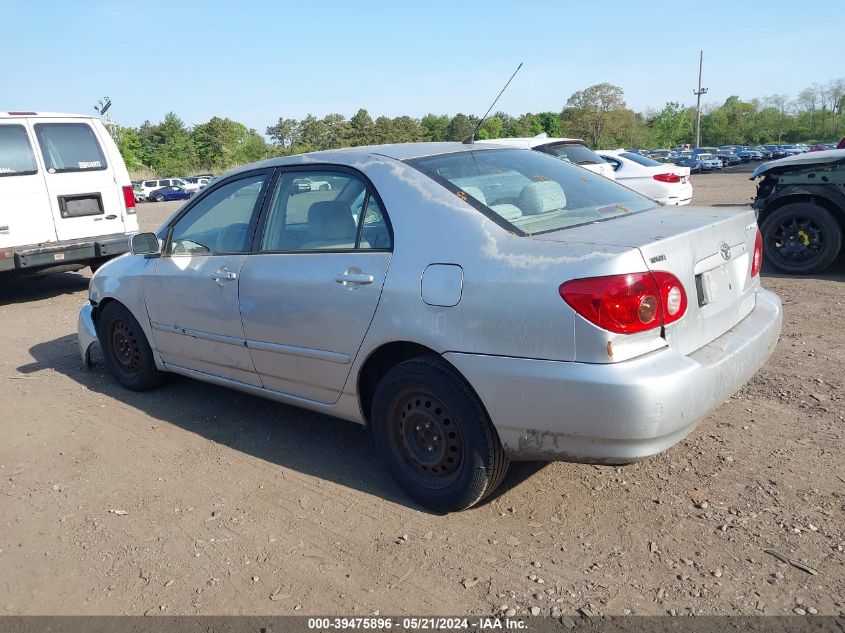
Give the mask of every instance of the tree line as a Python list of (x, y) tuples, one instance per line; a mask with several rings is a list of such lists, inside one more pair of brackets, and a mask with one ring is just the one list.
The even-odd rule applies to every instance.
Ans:
[[(514, 116), (498, 111), (480, 124), (477, 116), (469, 114), (381, 117), (374, 118), (363, 108), (348, 119), (340, 114), (330, 114), (320, 118), (310, 114), (302, 119), (282, 118), (266, 129), (266, 136), (228, 118), (214, 117), (207, 122), (189, 128), (174, 112), (155, 125), (146, 120), (139, 128), (118, 127), (114, 130), (123, 157), (132, 174), (168, 176), (202, 172), (218, 173), (239, 165), (270, 157), (343, 147), (374, 144), (427, 141), (462, 141), (475, 132), (476, 140), (541, 134), (582, 138), (593, 148), (667, 148), (693, 142), (696, 108), (669, 101), (660, 111), (635, 112), (626, 106), (622, 88), (602, 82), (571, 94), (561, 112), (548, 111)], [(702, 145), (786, 143), (834, 140), (845, 133), (845, 77), (823, 85), (815, 84), (802, 91), (794, 101), (781, 93), (746, 101), (731, 95), (722, 105), (703, 105), (701, 120)]]

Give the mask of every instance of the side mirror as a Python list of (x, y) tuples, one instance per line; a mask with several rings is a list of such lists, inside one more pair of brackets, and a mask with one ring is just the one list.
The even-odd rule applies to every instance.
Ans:
[(139, 233), (132, 236), (130, 242), (130, 249), (133, 255), (158, 255), (161, 251), (161, 245), (158, 238), (154, 233), (147, 232), (145, 233)]

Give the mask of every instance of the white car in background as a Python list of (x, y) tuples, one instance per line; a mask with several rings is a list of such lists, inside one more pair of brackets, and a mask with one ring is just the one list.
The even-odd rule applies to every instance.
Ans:
[(208, 177), (199, 177), (195, 176), (193, 177), (189, 177), (183, 178), (185, 184), (181, 186), (186, 190), (194, 193), (207, 186), (212, 179)]
[(613, 170), (605, 161), (586, 145), (582, 139), (549, 137), (545, 132), (533, 137), (522, 137), (491, 139), (480, 140), (477, 142), (509, 146), (535, 150), (552, 155), (603, 176), (611, 180), (615, 180), (615, 175)]
[(600, 150), (596, 153), (605, 160), (615, 172), (616, 181), (656, 201), (670, 205), (688, 205), (691, 201), (693, 188), (689, 178), (690, 168), (663, 163), (630, 151), (621, 150)]

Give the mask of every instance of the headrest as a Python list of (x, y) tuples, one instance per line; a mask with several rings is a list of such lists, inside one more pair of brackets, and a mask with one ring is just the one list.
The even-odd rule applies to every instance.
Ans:
[(521, 208), (524, 215), (535, 215), (566, 207), (566, 197), (562, 188), (558, 182), (551, 180), (542, 180), (537, 182), (533, 182), (523, 187), (519, 196), (518, 206)]
[(471, 196), (478, 201), (485, 205), (487, 204), (486, 198), (483, 192), (479, 188), (471, 186), (466, 187), (460, 187), (467, 195)]
[(356, 231), (356, 226), (350, 210), (342, 201), (319, 201), (311, 205), (308, 212), (308, 222), (309, 232), (314, 239), (327, 240), (355, 239)]

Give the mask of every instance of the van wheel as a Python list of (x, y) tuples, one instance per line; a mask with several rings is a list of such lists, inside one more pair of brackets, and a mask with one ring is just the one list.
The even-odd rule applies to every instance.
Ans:
[(104, 307), (97, 320), (98, 337), (105, 360), (115, 378), (125, 387), (134, 391), (145, 391), (154, 388), (161, 382), (163, 375), (156, 367), (150, 346), (140, 325), (127, 308), (113, 300)]
[(821, 272), (833, 263), (842, 248), (842, 230), (838, 223), (828, 210), (815, 204), (804, 202), (797, 202), (780, 207), (767, 216), (760, 226), (764, 241), (763, 252), (766, 259), (777, 270), (791, 274), (813, 274)]
[(390, 474), (408, 495), (423, 506), (438, 512), (460, 511), (473, 506), (495, 490), (504, 478), (509, 464), (495, 430), (480, 401), (463, 379), (452, 367), (436, 357), (421, 357), (402, 362), (390, 369), (378, 384), (374, 395), (370, 427), (374, 443)]

